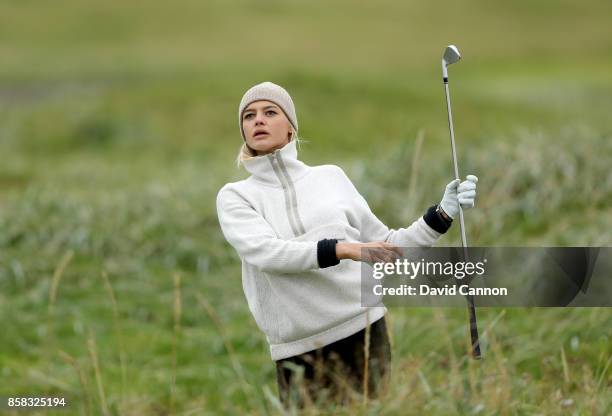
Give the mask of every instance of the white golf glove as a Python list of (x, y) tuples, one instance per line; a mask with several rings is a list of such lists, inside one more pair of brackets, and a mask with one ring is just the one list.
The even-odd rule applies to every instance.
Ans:
[(460, 179), (456, 179), (450, 182), (446, 187), (444, 195), (440, 204), (441, 209), (451, 218), (453, 219), (459, 214), (459, 204), (461, 204), (461, 208), (465, 209), (473, 207), (475, 204), (477, 176), (472, 175), (467, 175), (466, 180), (460, 183)]

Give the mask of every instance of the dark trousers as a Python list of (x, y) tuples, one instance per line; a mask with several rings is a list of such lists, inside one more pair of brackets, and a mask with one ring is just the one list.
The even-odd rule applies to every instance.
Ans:
[[(376, 397), (382, 388), (386, 385), (389, 373), (391, 353), (385, 318), (384, 317), (369, 326), (369, 349), (365, 352), (367, 327), (350, 336), (316, 350), (276, 361), (277, 377), (280, 399), (284, 406), (288, 407), (293, 404), (301, 408), (308, 404), (315, 405), (332, 401), (336, 403), (345, 403), (365, 393), (364, 389), (367, 388), (368, 397)], [(367, 382), (363, 383), (367, 376)]]

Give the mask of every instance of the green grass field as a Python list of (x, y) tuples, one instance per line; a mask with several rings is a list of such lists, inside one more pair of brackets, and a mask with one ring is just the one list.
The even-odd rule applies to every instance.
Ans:
[[(394, 228), (409, 224), (440, 198), (452, 174), (440, 61), (444, 46), (455, 42), (465, 58), (449, 70), (461, 170), (480, 177), (477, 208), (466, 213), (468, 239), (473, 245), (612, 246), (612, 5), (607, 1), (411, 2), (183, 0), (172, 2), (1, 1), (0, 10), (0, 396), (67, 396), (71, 409), (27, 414), (142, 415), (279, 414), (275, 374), (265, 338), (251, 317), (242, 290), (239, 259), (220, 232), (215, 209), (215, 194), (225, 183), (247, 177), (233, 162), (241, 142), (236, 113), (243, 92), (264, 79), (286, 86), (295, 101), (303, 143), (299, 157), (309, 165), (330, 163), (342, 166), (382, 221)], [(394, 368), (390, 391), (382, 399), (342, 409), (309, 409), (309, 414), (466, 414), (603, 415), (612, 413), (612, 310), (603, 308), (567, 309), (479, 309), (485, 359), (477, 363), (467, 358), (467, 313), (462, 309), (390, 309)], [(454, 227), (440, 244), (460, 244), (458, 227)], [(0, 406), (0, 414), (16, 414)]]

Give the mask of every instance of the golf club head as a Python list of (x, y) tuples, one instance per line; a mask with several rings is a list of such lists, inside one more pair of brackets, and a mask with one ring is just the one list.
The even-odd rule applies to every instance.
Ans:
[(443, 59), (446, 65), (450, 65), (456, 63), (462, 58), (458, 49), (455, 45), (450, 45), (446, 47), (443, 57)]
[(444, 80), (445, 84), (448, 80), (447, 66), (453, 64), (457, 62), (461, 59), (461, 56), (458, 49), (455, 45), (450, 45), (446, 47), (443, 57), (442, 62), (443, 81)]

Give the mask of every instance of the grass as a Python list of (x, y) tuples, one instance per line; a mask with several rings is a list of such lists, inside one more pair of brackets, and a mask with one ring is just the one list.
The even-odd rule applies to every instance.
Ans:
[[(300, 158), (310, 165), (333, 163), (343, 167), (380, 219), (392, 227), (404, 226), (439, 199), (452, 172), (439, 64), (443, 47), (451, 41), (460, 46), (465, 60), (451, 69), (451, 89), (461, 171), (480, 176), (477, 208), (466, 214), (468, 240), (477, 245), (611, 245), (612, 162), (612, 106), (610, 5), (603, 1), (482, 2), (441, 5), (384, 1), (370, 4), (349, 2), (207, 1), (154, 2), (147, 5), (111, 1), (87, 6), (64, 0), (47, 4), (4, 2), (0, 7), (0, 156), (0, 395), (67, 395), (72, 407), (60, 414), (277, 414), (276, 379), (265, 340), (250, 315), (241, 288), (239, 260), (220, 234), (213, 199), (221, 185), (247, 176), (232, 164), (240, 143), (235, 114), (241, 94), (254, 83), (269, 79), (288, 88), (297, 104), (301, 136), (309, 140), (300, 148)], [(308, 409), (309, 414), (608, 414), (612, 408), (612, 314), (609, 309), (482, 309), (478, 311), (485, 359), (479, 363), (467, 359), (467, 311), (391, 308), (393, 367), (389, 392), (380, 400), (358, 400), (346, 409)], [(459, 244), (459, 229), (452, 229), (441, 243)]]

